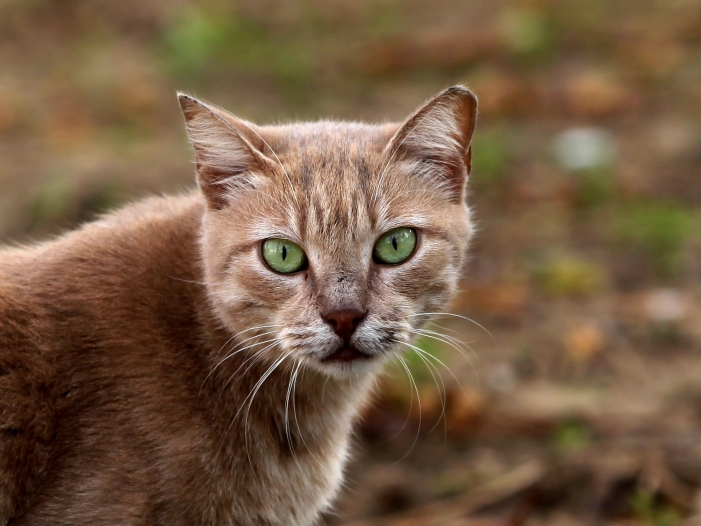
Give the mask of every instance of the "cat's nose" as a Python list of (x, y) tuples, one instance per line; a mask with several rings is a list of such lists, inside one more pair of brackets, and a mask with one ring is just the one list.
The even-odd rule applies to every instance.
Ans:
[(330, 325), (338, 336), (342, 338), (345, 344), (348, 344), (352, 334), (365, 317), (368, 312), (355, 309), (340, 309), (321, 314), (324, 321)]

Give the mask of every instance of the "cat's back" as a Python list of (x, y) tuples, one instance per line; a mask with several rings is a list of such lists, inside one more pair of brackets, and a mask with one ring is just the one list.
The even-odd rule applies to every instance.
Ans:
[(154, 311), (154, 303), (165, 302), (180, 280), (194, 279), (196, 271), (196, 248), (202, 204), (195, 194), (178, 197), (145, 199), (50, 241), (23, 247), (0, 247), (0, 378), (7, 375), (6, 361), (26, 359), (34, 353), (39, 353), (45, 362), (74, 339), (99, 331), (105, 320), (109, 321), (105, 326), (115, 326), (114, 320), (122, 316), (133, 319), (140, 311), (145, 315)]
[(39, 266), (36, 248), (29, 249), (13, 248), (0, 251), (0, 524), (4, 524), (9, 517), (15, 516), (21, 503), (31, 501), (31, 488), (42, 480), (46, 471), (50, 452), (46, 445), (51, 442), (55, 421), (56, 409), (52, 386), (55, 379), (53, 368), (46, 356), (51, 352), (40, 334), (42, 325), (47, 325), (44, 311), (29, 286), (28, 274)]
[[(25, 296), (19, 287), (3, 279), (0, 283), (0, 524), (4, 524), (4, 519), (14, 515), (18, 503), (28, 499), (31, 486), (41, 480), (48, 457), (48, 450), (40, 444), (51, 441), (55, 411), (55, 407), (50, 394), (53, 375), (40, 338), (36, 331), (41, 321), (41, 312), (33, 311), (33, 306), (25, 302)], [(33, 462), (21, 463), (24, 458), (32, 458)]]
[[(148, 347), (158, 325), (178, 325), (179, 320), (192, 318), (192, 314), (179, 311), (171, 296), (182, 292), (188, 279), (194, 279), (196, 251), (201, 203), (195, 195), (173, 198), (153, 198), (137, 203), (51, 241), (27, 247), (0, 248), (0, 525), (30, 507), (34, 497), (32, 488), (43, 487), (57, 471), (53, 462), (66, 454), (63, 440), (86, 422), (79, 415), (90, 415), (90, 407), (103, 408), (119, 395), (106, 379), (110, 374), (115, 378), (127, 373), (123, 366), (135, 356), (128, 351), (138, 342)], [(161, 305), (171, 305), (167, 312)]]
[[(169, 283), (184, 276), (191, 277), (195, 271), (196, 249), (202, 205), (195, 193), (178, 197), (150, 198), (133, 204), (50, 241), (23, 247), (0, 247), (0, 335), (11, 329), (10, 320), (23, 311), (29, 318), (69, 316), (72, 309), (84, 306), (94, 312), (104, 306), (113, 313), (123, 307), (131, 309), (134, 298), (124, 296), (125, 291), (141, 288), (144, 292), (153, 293), (158, 291), (158, 287), (144, 287), (150, 277), (157, 284)], [(161, 290), (170, 288), (164, 285)]]

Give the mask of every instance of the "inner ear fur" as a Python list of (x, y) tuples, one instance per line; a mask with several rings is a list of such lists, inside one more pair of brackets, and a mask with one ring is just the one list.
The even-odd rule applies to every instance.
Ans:
[(255, 186), (255, 177), (270, 171), (272, 163), (263, 153), (267, 146), (254, 125), (238, 118), (222, 109), (180, 92), (178, 98), (185, 119), (188, 135), (195, 151), (198, 184), (211, 208), (218, 210), (225, 207), (232, 193), (239, 189)]
[(477, 99), (470, 90), (462, 86), (453, 86), (438, 94), (422, 106), (403, 123), (387, 145), (385, 152), (389, 162), (410, 162), (416, 176), (427, 178), (440, 189), (447, 191), (454, 202), (463, 202), (465, 195), (465, 186), (471, 167), (471, 140), (476, 125), (477, 111)]

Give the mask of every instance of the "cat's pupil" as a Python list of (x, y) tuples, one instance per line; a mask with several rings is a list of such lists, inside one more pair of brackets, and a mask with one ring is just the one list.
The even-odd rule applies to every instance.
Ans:
[(391, 240), (393, 247), (395, 250), (396, 251), (398, 247), (397, 244), (396, 236), (393, 235)]
[(283, 245), (282, 248), (282, 256), (283, 262), (286, 258), (287, 254), (287, 249), (285, 245)]

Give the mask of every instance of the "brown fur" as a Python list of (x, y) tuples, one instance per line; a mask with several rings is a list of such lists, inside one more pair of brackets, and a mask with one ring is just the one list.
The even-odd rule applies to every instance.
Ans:
[[(352, 422), (383, 362), (403, 349), (430, 313), (442, 309), (454, 290), (471, 231), (465, 195), (470, 139), (475, 123), (475, 97), (459, 86), (434, 97), (402, 126), (327, 122), (260, 128), (189, 97), (180, 98), (196, 154), (200, 191), (180, 197), (147, 199), (53, 241), (31, 247), (0, 250), (0, 524), (5, 525), (155, 525), (311, 525), (332, 500), (341, 482)], [(357, 305), (368, 313), (350, 341), (373, 358), (344, 364), (321, 361), (342, 344), (323, 318), (325, 312)], [(420, 235), (416, 253), (402, 265), (384, 266), (371, 262), (372, 245), (379, 235), (396, 226), (412, 226)], [(304, 247), (310, 268), (293, 275), (274, 274), (261, 262), (260, 242), (268, 237), (285, 237)]]

